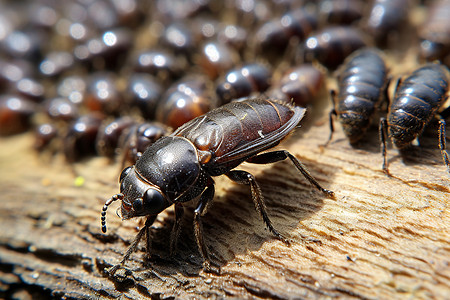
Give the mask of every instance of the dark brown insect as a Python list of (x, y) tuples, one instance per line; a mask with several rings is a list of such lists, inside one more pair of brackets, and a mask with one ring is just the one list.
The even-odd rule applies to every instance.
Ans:
[(382, 46), (387, 46), (389, 39), (393, 34), (400, 34), (401, 29), (405, 28), (408, 22), (408, 16), (411, 0), (375, 0), (371, 9), (370, 15), (367, 21), (366, 29), (374, 39), (377, 45)]
[(129, 79), (125, 96), (126, 104), (128, 104), (131, 109), (137, 108), (144, 119), (151, 120), (155, 118), (156, 107), (163, 93), (163, 87), (156, 78), (148, 74), (142, 73), (134, 73)]
[(317, 16), (302, 8), (287, 13), (280, 18), (279, 19), (271, 20), (263, 24), (257, 31), (255, 35), (255, 51), (271, 58), (281, 58), (280, 53), (284, 52), (292, 39), (297, 39), (297, 42), (302, 42), (308, 37), (310, 33), (316, 29), (318, 24)]
[(87, 87), (84, 105), (91, 111), (99, 112), (109, 114), (118, 114), (122, 105), (124, 100), (121, 94), (117, 88), (116, 82), (117, 78), (113, 73), (108, 73), (98, 72), (93, 74)]
[(363, 15), (364, 11), (364, 5), (363, 1), (359, 0), (324, 0), (320, 2), (319, 14), (322, 24), (332, 24), (349, 25), (361, 19)]
[(36, 109), (36, 104), (20, 96), (11, 94), (9, 94), (0, 96), (0, 136), (10, 135), (24, 132), (31, 127), (31, 118)]
[(202, 45), (201, 52), (199, 56), (199, 64), (202, 68), (204, 73), (210, 77), (211, 79), (215, 79), (226, 71), (232, 68), (238, 61), (239, 57), (237, 52), (231, 47), (227, 44), (215, 41), (210, 41)]
[(240, 68), (229, 71), (225, 76), (223, 80), (219, 81), (216, 88), (216, 93), (222, 105), (228, 103), (232, 100), (249, 96), (254, 92), (264, 92), (270, 86), (271, 72), (265, 65), (254, 63), (256, 64), (248, 64)]
[[(390, 106), (387, 120), (383, 117), (380, 123), (380, 133), (382, 145), (383, 165), (383, 170), (389, 175), (388, 164), (386, 156), (386, 142), (387, 128), (389, 131), (389, 136), (397, 148), (403, 149), (411, 145), (421, 134), (425, 127), (438, 112), (447, 99), (450, 88), (450, 75), (449, 71), (445, 66), (435, 63), (430, 63), (422, 66), (414, 71), (397, 86), (394, 98)], [(448, 154), (445, 149), (445, 121), (441, 116), (439, 131), (439, 145), (443, 159), (450, 174), (450, 162)], [(450, 109), (448, 107), (446, 114)]]
[(139, 72), (153, 75), (163, 82), (163, 83), (167, 83), (175, 79), (179, 78), (184, 74), (186, 66), (186, 60), (180, 57), (175, 56), (166, 50), (146, 50), (148, 51), (139, 52), (134, 59), (134, 64), (133, 69), (137, 72)]
[(420, 54), (421, 58), (431, 62), (437, 60), (439, 60), (448, 67), (450, 67), (450, 17), (449, 19), (450, 11), (450, 1), (446, 0), (441, 1), (435, 1), (430, 9), (426, 22), (419, 28), (419, 38), (421, 39), (420, 50)]
[(146, 122), (144, 123), (137, 123), (132, 126), (128, 129), (124, 131), (118, 142), (118, 147), (122, 153), (121, 152), (122, 158), (121, 165), (122, 169), (127, 161), (133, 164), (142, 156), (142, 154), (146, 149), (160, 138), (169, 134), (172, 130), (168, 127), (160, 123), (156, 122)]
[(336, 69), (345, 59), (349, 55), (354, 51), (367, 45), (361, 32), (352, 27), (333, 27), (327, 28), (310, 37), (304, 42), (303, 51), (304, 62), (310, 62), (317, 61), (329, 69)]
[(314, 101), (316, 97), (320, 94), (325, 85), (325, 75), (322, 71), (310, 64), (304, 64), (287, 70), (282, 77), (279, 82), (275, 83), (272, 89), (268, 91), (268, 95), (274, 98), (281, 99), (287, 102), (293, 101), (297, 106), (305, 107)]
[(263, 164), (272, 163), (289, 158), (308, 181), (328, 197), (333, 197), (334, 193), (323, 188), (310, 174), (296, 157), (284, 150), (259, 153), (275, 146), (293, 130), (303, 117), (306, 109), (274, 100), (263, 100), (254, 99), (238, 102), (233, 102), (218, 108), (185, 124), (169, 136), (161, 138), (146, 150), (136, 164), (123, 170), (120, 176), (120, 193), (113, 196), (103, 206), (101, 215), (102, 231), (106, 233), (106, 211), (112, 202), (122, 200), (121, 212), (123, 220), (144, 215), (147, 219), (144, 226), (140, 231), (120, 262), (109, 271), (112, 275), (127, 260), (136, 247), (142, 237), (146, 234), (148, 246), (149, 229), (159, 213), (174, 203), (176, 217), (170, 244), (173, 250), (175, 245), (184, 203), (200, 197), (194, 213), (194, 226), (196, 241), (206, 269), (211, 267), (208, 251), (203, 239), (201, 216), (205, 213), (208, 203), (213, 200), (215, 191), (213, 176), (225, 175), (235, 182), (250, 186), (254, 203), (269, 230), (280, 240), (289, 243), (273, 226), (267, 214), (261, 191), (253, 175), (241, 170), (232, 170), (244, 162)]
[(72, 163), (86, 156), (93, 155), (96, 153), (95, 143), (98, 132), (104, 117), (104, 116), (98, 113), (89, 113), (91, 114), (84, 115), (80, 117), (72, 123), (63, 139), (63, 151), (67, 162)]
[(331, 141), (332, 135), (334, 131), (332, 115), (336, 115), (342, 126), (343, 129), (351, 144), (355, 144), (363, 138), (371, 122), (373, 116), (384, 97), (386, 88), (388, 83), (388, 71), (383, 59), (379, 52), (374, 49), (363, 49), (357, 51), (347, 58), (344, 64), (339, 68), (337, 80), (338, 84), (338, 94), (334, 90), (331, 92), (333, 104), (333, 108), (330, 114), (330, 135), (327, 144)]
[(150, 145), (163, 136), (167, 135), (172, 131), (169, 127), (157, 122), (136, 122), (133, 118), (125, 116), (126, 117), (121, 117), (105, 125), (100, 129), (96, 139), (96, 148), (98, 153), (103, 156), (113, 159), (117, 153), (121, 152), (121, 167), (123, 168), (126, 162), (128, 161), (134, 164), (146, 149)]
[(216, 107), (215, 99), (212, 95), (211, 87), (210, 86), (211, 82), (203, 76), (189, 76), (173, 84), (167, 91), (160, 100), (156, 109), (156, 121), (160, 122), (170, 127), (175, 129), (194, 118), (204, 114), (212, 109)]

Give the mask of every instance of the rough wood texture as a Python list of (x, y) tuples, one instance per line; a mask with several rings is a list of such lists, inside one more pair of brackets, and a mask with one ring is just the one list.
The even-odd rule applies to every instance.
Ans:
[(49, 162), (30, 151), (32, 138), (29, 134), (0, 140), (0, 185), (2, 193), (0, 211), (0, 297), (37, 298), (116, 298), (129, 299), (148, 298), (221, 298), (225, 297), (248, 298), (363, 298), (367, 299), (444, 298), (450, 296), (450, 216), (448, 206), (450, 186), (449, 175), (443, 165), (437, 145), (436, 126), (422, 139), (422, 147), (403, 159), (395, 149), (389, 149), (390, 169), (395, 177), (389, 178), (380, 171), (381, 159), (376, 129), (372, 130), (360, 149), (350, 147), (339, 126), (332, 143), (323, 152), (319, 146), (327, 139), (328, 131), (326, 117), (308, 122), (281, 145), (298, 157), (323, 186), (336, 192), (336, 201), (327, 199), (308, 184), (289, 161), (263, 166), (246, 164), (242, 167), (254, 173), (263, 190), (269, 214), (277, 229), (293, 241), (289, 247), (277, 240), (265, 229), (261, 218), (253, 207), (248, 187), (235, 184), (224, 178), (217, 178), (216, 199), (204, 217), (205, 239), (213, 258), (221, 267), (221, 275), (203, 272), (192, 232), (192, 209), (186, 213), (176, 255), (169, 256), (169, 238), (173, 220), (173, 210), (162, 213), (152, 228), (153, 249), (151, 259), (145, 259), (144, 243), (126, 264), (129, 273), (119, 270), (120, 281), (115, 281), (105, 275), (104, 268), (117, 263), (142, 224), (142, 220), (121, 221), (113, 212), (120, 203), (113, 204), (107, 216), (109, 231), (105, 236), (100, 229), (100, 211), (105, 199), (117, 192), (118, 167), (101, 158), (92, 159), (75, 165), (76, 170), (85, 180), (85, 185), (77, 187), (69, 167), (57, 159)]

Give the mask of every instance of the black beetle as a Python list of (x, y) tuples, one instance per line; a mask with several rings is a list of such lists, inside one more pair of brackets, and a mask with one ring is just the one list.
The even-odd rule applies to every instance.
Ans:
[(333, 89), (331, 92), (331, 99), (333, 104), (333, 108), (330, 112), (329, 118), (330, 126), (330, 135), (326, 145), (331, 141), (334, 130), (332, 115), (337, 116), (351, 145), (353, 145), (360, 141), (364, 136), (371, 123), (372, 118), (384, 97), (389, 80), (388, 75), (388, 70), (381, 54), (376, 50), (372, 48), (365, 48), (355, 52), (346, 59), (344, 63), (338, 70), (337, 80), (339, 88), (338, 94)]
[(185, 202), (199, 198), (194, 214), (194, 227), (196, 241), (206, 269), (210, 269), (210, 262), (205, 244), (203, 240), (201, 217), (204, 213), (208, 203), (213, 199), (215, 191), (212, 176), (225, 175), (237, 183), (250, 185), (253, 201), (269, 230), (280, 240), (289, 243), (273, 226), (267, 214), (260, 188), (252, 174), (241, 170), (231, 170), (245, 161), (258, 164), (272, 163), (289, 158), (310, 183), (327, 196), (333, 197), (334, 193), (321, 187), (296, 157), (284, 150), (260, 153), (275, 146), (293, 130), (304, 116), (306, 109), (293, 106), (287, 103), (275, 100), (252, 99), (239, 102), (233, 102), (211, 111), (186, 123), (170, 135), (159, 139), (144, 152), (135, 165), (125, 168), (120, 175), (120, 193), (113, 196), (103, 206), (101, 215), (102, 231), (106, 233), (106, 210), (115, 200), (122, 200), (121, 210), (122, 218), (127, 219), (140, 216), (147, 216), (146, 222), (127, 251), (120, 263), (109, 270), (112, 275), (127, 260), (136, 247), (143, 235), (147, 234), (147, 253), (149, 249), (149, 229), (159, 213), (174, 204), (176, 218), (172, 232), (170, 246), (173, 251)]
[(438, 110), (443, 106), (447, 99), (450, 88), (450, 72), (445, 66), (438, 63), (428, 63), (418, 68), (402, 81), (397, 83), (394, 99), (390, 106), (387, 120), (383, 117), (380, 122), (380, 134), (383, 159), (383, 171), (389, 175), (388, 164), (386, 156), (386, 142), (387, 130), (396, 148), (403, 149), (411, 145), (423, 131), (426, 126), (436, 114), (440, 115), (439, 140), (439, 145), (442, 157), (450, 174), (450, 160), (445, 148), (445, 122), (444, 118), (450, 113), (450, 107), (439, 113)]

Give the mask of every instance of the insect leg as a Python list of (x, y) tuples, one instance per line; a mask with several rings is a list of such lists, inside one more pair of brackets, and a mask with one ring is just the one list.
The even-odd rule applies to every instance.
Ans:
[(383, 158), (383, 163), (382, 168), (384, 172), (388, 175), (390, 175), (388, 168), (387, 155), (386, 145), (387, 141), (387, 125), (388, 127), (387, 121), (384, 117), (380, 119), (379, 132), (380, 138), (381, 150)]
[(450, 161), (448, 153), (446, 150), (446, 139), (445, 141), (446, 136), (445, 131), (445, 127), (446, 123), (445, 120), (441, 119), (439, 122), (439, 145), (442, 157), (449, 173), (450, 173)]
[(211, 262), (209, 258), (208, 251), (203, 238), (203, 228), (202, 224), (201, 217), (206, 211), (207, 204), (214, 198), (215, 188), (212, 182), (201, 195), (199, 200), (198, 205), (194, 212), (194, 231), (197, 244), (201, 255), (204, 261), (203, 265), (205, 270), (211, 271)]
[[(152, 215), (148, 217), (147, 218), (144, 227), (140, 229), (140, 230), (131, 244), (128, 248), (125, 254), (119, 264), (117, 264), (111, 268), (108, 272), (110, 275), (114, 275), (114, 274), (129, 258), (132, 253), (136, 251), (137, 246), (145, 233), (147, 236), (147, 246), (149, 246), (149, 229), (156, 219), (157, 215)], [(149, 249), (147, 249), (147, 253), (149, 253)]]
[(300, 161), (286, 150), (279, 150), (281, 151), (276, 151), (264, 153), (250, 158), (247, 162), (258, 164), (264, 164), (273, 163), (279, 161), (284, 160), (288, 158), (292, 161), (297, 168), (308, 181), (320, 191), (326, 195), (327, 197), (334, 198), (334, 192), (326, 189), (321, 186), (314, 178)]
[(180, 204), (175, 204), (175, 222), (172, 229), (170, 240), (170, 254), (173, 255), (176, 251), (177, 243), (178, 235), (179, 237), (180, 228), (182, 217), (184, 213), (184, 207)]
[(288, 240), (281, 235), (273, 226), (271, 221), (268, 216), (264, 202), (261, 190), (255, 179), (253, 175), (245, 171), (239, 170), (232, 170), (225, 174), (227, 176), (232, 180), (240, 184), (250, 185), (252, 195), (252, 199), (255, 205), (256, 209), (261, 215), (266, 225), (270, 232), (275, 235), (278, 239), (282, 241), (288, 245), (290, 244)]
[(330, 93), (330, 97), (333, 107), (331, 111), (329, 113), (329, 122), (330, 132), (329, 137), (327, 141), (323, 146), (324, 147), (326, 147), (330, 142), (332, 138), (332, 136), (334, 132), (333, 115), (337, 117), (337, 113), (335, 107), (336, 99), (335, 101), (336, 96), (336, 92), (335, 90), (331, 90)]

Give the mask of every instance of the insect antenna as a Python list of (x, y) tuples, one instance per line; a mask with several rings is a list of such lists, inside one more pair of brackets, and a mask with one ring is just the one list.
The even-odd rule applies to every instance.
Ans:
[(124, 195), (120, 193), (113, 196), (109, 199), (107, 200), (102, 209), (101, 216), (102, 233), (106, 233), (107, 230), (106, 225), (106, 212), (109, 206), (110, 205), (115, 201), (120, 199), (121, 201), (124, 197)]

